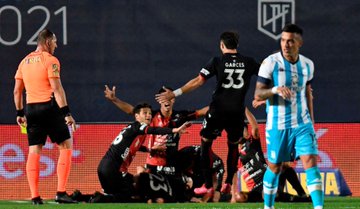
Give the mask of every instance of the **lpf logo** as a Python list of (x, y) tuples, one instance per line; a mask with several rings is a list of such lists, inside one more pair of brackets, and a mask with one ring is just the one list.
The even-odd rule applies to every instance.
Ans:
[(290, 23), (295, 23), (295, 0), (258, 0), (258, 30), (262, 32), (272, 38), (278, 40), (281, 36), (281, 31), (285, 24)]

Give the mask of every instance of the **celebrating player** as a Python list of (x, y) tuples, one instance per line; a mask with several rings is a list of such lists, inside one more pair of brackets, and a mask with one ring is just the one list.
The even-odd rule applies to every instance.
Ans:
[(110, 147), (98, 165), (98, 175), (102, 188), (107, 195), (108, 193), (108, 202), (129, 202), (133, 201), (134, 190), (132, 190), (133, 174), (128, 173), (128, 169), (135, 155), (145, 140), (147, 134), (158, 134), (162, 135), (174, 133), (178, 133), (180, 134), (185, 133), (185, 129), (191, 124), (187, 122), (178, 128), (161, 128), (149, 126), (152, 118), (151, 106), (149, 104), (144, 103), (136, 105), (133, 109), (135, 118), (135, 121), (122, 130), (112, 143)]
[[(201, 147), (198, 145), (188, 146), (184, 147), (179, 150), (177, 164), (177, 168), (187, 176), (191, 177), (193, 181), (194, 188), (201, 187), (205, 182), (205, 180), (201, 168)], [(223, 180), (224, 172), (225, 173), (223, 160), (217, 155), (213, 152), (211, 152), (212, 163), (210, 173), (211, 171), (212, 176), (215, 181), (213, 187), (215, 188), (214, 195), (212, 198), (212, 202), (218, 202), (220, 198), (220, 192)], [(209, 201), (210, 197), (206, 196), (201, 201), (205, 202)]]
[[(176, 171), (175, 170), (175, 164), (177, 157), (178, 145), (179, 147), (180, 134), (174, 133), (164, 135), (149, 135), (148, 139), (148, 143), (147, 150), (151, 151), (147, 154), (146, 164), (146, 168), (150, 170), (153, 173), (158, 172), (162, 172), (168, 174), (174, 175)], [(182, 110), (181, 111), (173, 110), (175, 100), (174, 98), (165, 102), (160, 105), (160, 110), (156, 110), (152, 112), (153, 117), (150, 125), (156, 127), (168, 127), (173, 128), (180, 127), (184, 122), (194, 120), (204, 115), (208, 109), (208, 107), (205, 107), (199, 110), (194, 111)], [(130, 104), (116, 97), (116, 90), (115, 86), (110, 89), (106, 84), (104, 93), (106, 98), (112, 102), (120, 109), (126, 113), (131, 114), (134, 107)], [(163, 86), (159, 91), (160, 94), (165, 91)], [(152, 151), (154, 147), (158, 150), (163, 150), (159, 152)]]
[[(244, 127), (244, 136), (240, 143), (239, 147), (240, 151), (239, 164), (239, 171), (246, 184), (247, 188), (249, 192), (238, 191), (235, 185), (238, 185), (236, 175), (234, 181), (231, 202), (263, 202), (263, 179), (265, 172), (268, 167), (261, 147), (259, 130), (257, 121), (252, 113), (247, 108), (245, 113), (251, 127), (251, 132), (249, 132), (247, 126)], [(279, 190), (277, 196), (277, 201), (290, 202), (303, 202), (312, 201), (306, 195), (297, 177), (296, 173), (292, 167), (286, 166), (286, 172), (284, 172), (280, 175), (284, 178), (283, 184), (285, 184), (285, 179), (287, 179), (294, 188), (297, 188), (298, 195), (291, 195)], [(294, 172), (289, 172), (291, 170)]]
[[(244, 113), (245, 109), (244, 104), (245, 96), (249, 86), (250, 82), (252, 76), (257, 74), (260, 65), (252, 58), (246, 57), (237, 52), (238, 42), (238, 34), (234, 32), (223, 32), (220, 37), (220, 49), (222, 53), (221, 57), (213, 57), (208, 64), (202, 68), (199, 75), (186, 83), (186, 84), (174, 91), (168, 90), (166, 92), (156, 95), (156, 99), (161, 103), (185, 93), (191, 92), (204, 84), (211, 77), (216, 76), (217, 82), (210, 105), (209, 110), (203, 122), (203, 126), (200, 133), (201, 137), (201, 151), (202, 167), (204, 175), (206, 181), (204, 186), (195, 190), (196, 193), (206, 193), (211, 196), (214, 192), (211, 171), (211, 163), (210, 152), (213, 142), (221, 133), (224, 129), (227, 133), (228, 142), (227, 173), (228, 176), (233, 176), (236, 170), (238, 155), (238, 144), (243, 133)], [(231, 184), (233, 178), (227, 178), (225, 182)]]

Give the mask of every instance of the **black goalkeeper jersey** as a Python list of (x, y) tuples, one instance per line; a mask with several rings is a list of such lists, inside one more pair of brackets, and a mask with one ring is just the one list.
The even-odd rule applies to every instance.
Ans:
[(200, 71), (200, 75), (206, 79), (216, 76), (217, 80), (216, 87), (213, 93), (212, 101), (209, 108), (225, 113), (238, 113), (239, 115), (243, 114), (244, 110), (244, 102), (247, 90), (248, 90), (252, 75), (257, 75), (259, 70), (260, 65), (252, 58), (243, 56), (238, 53), (227, 53), (220, 57), (216, 57), (212, 58), (204, 68)]

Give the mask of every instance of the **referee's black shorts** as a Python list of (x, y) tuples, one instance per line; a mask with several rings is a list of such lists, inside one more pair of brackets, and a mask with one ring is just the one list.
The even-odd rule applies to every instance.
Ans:
[(68, 127), (65, 122), (64, 116), (61, 114), (60, 109), (54, 100), (48, 102), (40, 103), (27, 104), (26, 118), (27, 120), (27, 131), (29, 146), (34, 145), (44, 145), (46, 142), (47, 136), (49, 136), (52, 142), (59, 144), (64, 141), (70, 138), (70, 133)]

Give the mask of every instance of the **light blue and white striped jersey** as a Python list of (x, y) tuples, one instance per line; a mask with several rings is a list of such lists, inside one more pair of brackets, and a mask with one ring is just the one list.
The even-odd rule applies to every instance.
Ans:
[(293, 94), (290, 100), (285, 100), (280, 96), (276, 94), (267, 100), (267, 121), (266, 128), (267, 130), (276, 129), (280, 130), (297, 127), (302, 124), (312, 122), (308, 109), (306, 97), (306, 84), (313, 79), (314, 71), (314, 65), (312, 61), (300, 54), (297, 62), (293, 64), (287, 61), (279, 51), (267, 57), (261, 65), (259, 72), (259, 77), (258, 81), (269, 81), (275, 86), (286, 86), (291, 90)]

